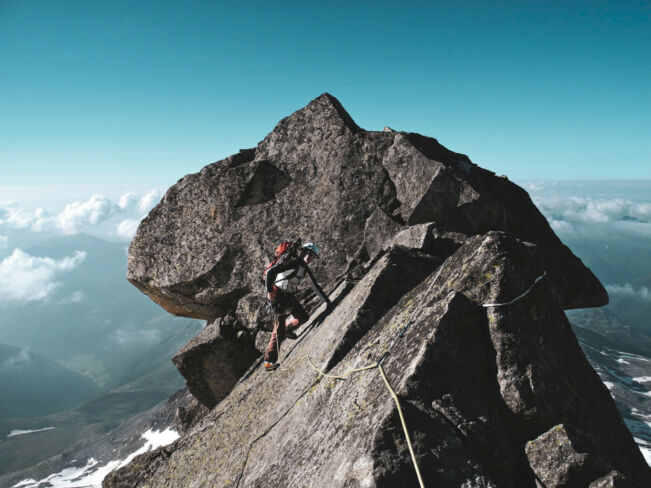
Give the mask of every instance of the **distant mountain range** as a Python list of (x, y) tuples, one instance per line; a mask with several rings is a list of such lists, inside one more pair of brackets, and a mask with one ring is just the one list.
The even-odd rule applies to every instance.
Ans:
[[(174, 353), (200, 331), (203, 325), (200, 321), (172, 316), (153, 303), (126, 281), (126, 244), (105, 241), (88, 235), (50, 236), (28, 231), (12, 232), (10, 241), (13, 245), (1, 250), (0, 261), (12, 253), (15, 245), (30, 256), (60, 260), (81, 250), (86, 253), (85, 259), (77, 266), (58, 277), (59, 286), (46, 299), (28, 302), (6, 301), (0, 303), (0, 476), (35, 465), (40, 461), (79, 449), (72, 446), (81, 441), (90, 444), (128, 419), (164, 400), (184, 385), (184, 381), (170, 360)], [(15, 430), (33, 430), (38, 432), (8, 437)], [(46, 431), (39, 429), (55, 427)]]
[(87, 400), (98, 393), (100, 389), (92, 380), (56, 362), (42, 356), (17, 347), (0, 344), (0, 419), (16, 417), (32, 417), (46, 415), (54, 412), (71, 408)]
[(649, 250), (651, 246), (651, 232), (644, 231), (649, 224), (638, 223), (639, 228), (637, 234), (628, 234), (611, 229), (608, 224), (579, 227), (580, 231), (561, 235), (564, 241), (591, 269), (606, 287), (611, 302), (603, 308), (568, 311), (567, 315), (586, 355), (610, 391), (624, 420), (651, 466), (651, 293), (651, 262)]

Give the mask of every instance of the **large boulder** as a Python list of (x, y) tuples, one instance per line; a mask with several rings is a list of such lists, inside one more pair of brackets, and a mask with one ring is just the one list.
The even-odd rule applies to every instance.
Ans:
[(528, 442), (526, 446), (526, 451), (529, 462), (537, 478), (548, 488), (569, 488), (577, 486), (586, 486), (600, 475), (599, 466), (584, 449), (580, 434), (570, 434), (563, 424), (556, 426), (533, 440)]
[(211, 320), (236, 309), (241, 298), (260, 290), (260, 275), (276, 244), (287, 237), (299, 237), (319, 243), (324, 259), (316, 274), (326, 283), (343, 274), (352, 260), (360, 256), (373, 257), (393, 235), (411, 226), (434, 222), (440, 232), (454, 232), (467, 237), (493, 230), (505, 230), (522, 239), (539, 245), (543, 260), (566, 308), (604, 305), (608, 295), (590, 271), (561, 243), (523, 189), (471, 163), (467, 156), (446, 149), (434, 139), (407, 132), (376, 132), (361, 130), (335, 98), (325, 93), (281, 122), (253, 149), (247, 149), (185, 177), (169, 189), (161, 201), (141, 223), (129, 249), (127, 279), (172, 314)]
[(222, 324), (220, 320), (210, 323), (172, 358), (173, 363), (185, 378), (187, 388), (201, 404), (208, 408), (212, 408), (228, 394), (233, 386), (250, 365), (258, 356), (258, 352), (251, 345), (243, 344), (227, 328), (229, 324)]

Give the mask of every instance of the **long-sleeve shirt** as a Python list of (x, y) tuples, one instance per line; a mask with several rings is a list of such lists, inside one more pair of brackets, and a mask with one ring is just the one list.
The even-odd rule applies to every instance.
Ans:
[(301, 280), (307, 275), (310, 285), (316, 294), (320, 297), (323, 302), (327, 303), (330, 301), (316, 281), (310, 269), (305, 261), (299, 258), (295, 257), (286, 260), (282, 260), (268, 269), (266, 275), (265, 284), (267, 292), (272, 292), (274, 289), (274, 285), (279, 289), (287, 293), (294, 293)]

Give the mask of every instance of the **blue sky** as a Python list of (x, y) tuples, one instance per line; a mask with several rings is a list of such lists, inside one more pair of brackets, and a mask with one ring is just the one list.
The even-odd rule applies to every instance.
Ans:
[(165, 188), (184, 175), (261, 140), (280, 120), (326, 90), (338, 98), (361, 127), (380, 131), (384, 125), (432, 136), (451, 149), (468, 154), (475, 163), (516, 180), (549, 179), (651, 179), (651, 5), (647, 2), (457, 2), (359, 2), (353, 7), (337, 2), (317, 2), (20, 1), (0, 1), (0, 188), (10, 195), (27, 186), (139, 185)]

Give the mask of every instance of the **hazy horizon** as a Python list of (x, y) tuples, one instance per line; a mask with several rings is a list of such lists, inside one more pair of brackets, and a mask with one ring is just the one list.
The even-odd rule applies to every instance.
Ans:
[(407, 7), (384, 1), (362, 4), (286, 2), (276, 6), (257, 1), (244, 6), (237, 2), (159, 1), (153, 9), (148, 3), (124, 1), (62, 2), (6, 0), (0, 3), (0, 158), (1, 185), (121, 183), (162, 186), (209, 163), (256, 144), (281, 120), (325, 91), (335, 95), (361, 128), (380, 131), (384, 126), (434, 137), (451, 150), (467, 154), (475, 163), (518, 181), (547, 178), (651, 178), (651, 52), (648, 48), (651, 10), (645, 3), (595, 1), (560, 4), (497, 2), (410, 2)]

